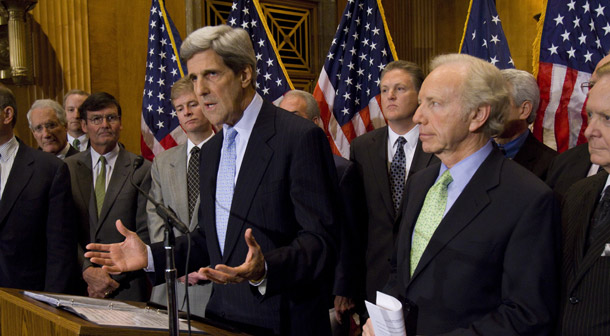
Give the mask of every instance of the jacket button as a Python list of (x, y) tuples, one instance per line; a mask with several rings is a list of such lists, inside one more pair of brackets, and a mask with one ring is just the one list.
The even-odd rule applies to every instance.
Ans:
[(570, 296), (569, 301), (571, 304), (575, 304), (579, 303), (579, 299), (575, 297), (571, 297)]

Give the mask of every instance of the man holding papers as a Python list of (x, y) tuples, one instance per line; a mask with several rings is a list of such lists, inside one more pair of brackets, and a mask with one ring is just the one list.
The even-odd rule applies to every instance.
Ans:
[[(516, 163), (507, 159), (491, 143), (490, 138), (501, 131), (506, 110), (509, 106), (508, 92), (500, 71), (493, 65), (471, 56), (454, 54), (438, 56), (432, 63), (432, 71), (423, 83), (419, 95), (419, 104), (413, 119), (420, 125), (420, 138), (425, 152), (433, 152), (442, 162), (417, 173), (408, 182), (396, 250), (393, 257), (391, 277), (384, 291), (402, 301), (407, 335), (547, 335), (551, 332), (556, 309), (557, 238), (552, 192), (541, 180)], [(374, 334), (370, 319), (365, 326), (365, 336)]]

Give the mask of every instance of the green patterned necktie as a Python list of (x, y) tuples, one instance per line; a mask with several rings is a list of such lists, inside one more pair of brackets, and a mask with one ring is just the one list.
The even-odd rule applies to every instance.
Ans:
[(99, 173), (96, 180), (95, 187), (95, 194), (96, 198), (97, 210), (98, 217), (100, 215), (105, 196), (106, 172), (106, 159), (104, 156), (100, 156), (99, 160), (100, 168)]
[(73, 144), (72, 144), (74, 148), (80, 151), (80, 140), (76, 138), (73, 140)]
[(445, 211), (447, 201), (448, 191), (447, 187), (453, 180), (449, 170), (446, 170), (439, 179), (429, 190), (427, 194), (421, 211), (416, 223), (412, 240), (410, 260), (411, 269), (409, 274), (412, 276), (431, 238), (442, 219)]

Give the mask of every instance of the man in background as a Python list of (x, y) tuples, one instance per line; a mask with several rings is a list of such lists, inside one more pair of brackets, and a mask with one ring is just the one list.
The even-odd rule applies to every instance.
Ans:
[(67, 122), (67, 141), (76, 149), (83, 152), (89, 148), (89, 139), (86, 132), (81, 125), (81, 120), (78, 109), (89, 95), (87, 92), (80, 90), (72, 90), (64, 95), (63, 106), (65, 111)]
[(610, 63), (597, 69), (596, 83), (589, 93), (586, 108), (589, 119), (585, 134), (587, 138), (591, 163), (601, 166), (601, 172), (574, 183), (565, 194), (562, 210), (562, 248), (563, 252), (560, 326), (558, 335), (610, 335), (610, 295), (606, 289), (610, 287), (610, 204), (610, 179), (608, 174), (610, 167)]
[(13, 131), (17, 117), (17, 105), (13, 93), (6, 87), (0, 85), (0, 287), (5, 287), (62, 293), (73, 293), (72, 280), (76, 270), (77, 247), (76, 238), (76, 226), (71, 216), (73, 207), (70, 190), (70, 179), (68, 169), (64, 163), (52, 155), (29, 147), (16, 138)]
[(405, 183), (412, 174), (438, 161), (434, 154), (423, 152), (419, 138), (419, 128), (412, 118), (418, 106), (417, 96), (424, 78), (423, 72), (419, 66), (410, 62), (399, 60), (387, 64), (381, 74), (381, 106), (388, 125), (362, 135), (352, 141), (350, 160), (355, 163), (364, 186), (368, 216), (366, 252), (366, 296), (369, 301), (375, 301), (376, 291), (380, 291), (387, 281), (390, 271), (390, 259), (398, 227), (396, 219), (400, 212)]
[[(171, 90), (171, 99), (181, 127), (186, 132), (187, 142), (164, 151), (155, 156), (152, 164), (151, 173), (152, 182), (150, 192), (151, 196), (158, 202), (174, 210), (179, 219), (188, 226), (190, 231), (196, 230), (198, 225), (198, 211), (200, 202), (199, 173), (200, 154), (201, 146), (214, 135), (211, 125), (205, 116), (195, 94), (192, 82), (187, 76), (174, 83)], [(205, 309), (211, 290), (211, 284), (203, 285), (197, 285), (197, 280), (195, 276), (190, 276), (189, 281), (191, 286), (189, 292), (191, 312), (201, 316), (205, 316)], [(156, 207), (149, 201), (147, 207), (149, 235), (151, 243), (164, 242), (164, 221), (156, 212)], [(153, 288), (151, 300), (166, 305), (166, 285), (161, 285)], [(177, 291), (178, 305), (184, 311), (184, 291), (183, 286), (178, 286)], [(183, 234), (174, 228), (174, 233), (176, 237)]]
[[(77, 211), (80, 231), (79, 242), (83, 249), (89, 242), (109, 243), (123, 241), (123, 236), (116, 230), (115, 223), (118, 219), (122, 219), (126, 226), (135, 231), (143, 241), (149, 242), (146, 211), (146, 198), (132, 186), (131, 180), (147, 192), (150, 187), (150, 163), (145, 161), (140, 168), (133, 165), (136, 156), (118, 145), (121, 128), (121, 107), (113, 96), (104, 92), (97, 92), (88, 97), (79, 108), (83, 129), (89, 135), (90, 149), (65, 159), (71, 172), (72, 192)], [(143, 271), (127, 273), (116, 276), (111, 275), (100, 267), (85, 259), (81, 261), (83, 278), (86, 282), (89, 296), (99, 298), (108, 297), (136, 301), (147, 301), (149, 297), (148, 280)]]
[(502, 133), (494, 138), (494, 139), (507, 158), (512, 159), (533, 173), (544, 181), (546, 177), (549, 165), (552, 159), (557, 155), (556, 151), (545, 145), (534, 137), (528, 128), (530, 124), (535, 121), (540, 99), (539, 89), (535, 78), (529, 73), (525, 71), (514, 69), (503, 69), (502, 74), (507, 83), (510, 96), (510, 105)]
[(67, 142), (66, 133), (66, 127), (67, 123), (64, 109), (58, 103), (53, 100), (47, 99), (41, 99), (34, 102), (27, 114), (29, 126), (38, 144), (39, 148), (46, 152), (53, 154), (62, 160), (69, 156), (79, 153), (79, 151), (74, 148)]
[[(355, 165), (341, 156), (333, 155), (334, 162), (339, 180), (339, 188), (343, 202), (344, 211), (340, 224), (341, 231), (339, 257), (335, 272), (335, 277), (333, 289), (334, 300), (334, 311), (331, 311), (331, 325), (334, 335), (348, 334), (350, 324), (350, 318), (349, 314), (364, 297), (364, 251), (360, 248), (364, 242), (364, 238), (366, 227), (366, 205), (363, 187)], [(292, 90), (284, 94), (279, 106), (284, 109), (306, 119), (310, 120), (320, 127), (322, 126), (318, 104), (312, 94), (301, 90)]]

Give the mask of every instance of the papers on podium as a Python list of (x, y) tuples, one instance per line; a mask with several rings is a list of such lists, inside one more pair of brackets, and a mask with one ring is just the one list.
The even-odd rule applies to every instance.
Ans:
[(402, 336), (406, 335), (402, 306), (401, 302), (392, 296), (377, 291), (376, 298), (376, 305), (366, 300), (365, 302), (376, 336)]
[[(168, 315), (157, 310), (148, 307), (142, 308), (120, 301), (107, 299), (99, 299), (80, 296), (53, 294), (45, 294), (23, 291), (24, 295), (34, 299), (65, 310), (70, 312), (86, 320), (90, 321), (99, 325), (153, 329), (168, 330), (169, 322)], [(186, 322), (179, 321), (180, 330), (186, 331), (188, 327)], [(192, 327), (192, 330), (200, 334), (206, 334), (202, 330)]]

